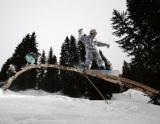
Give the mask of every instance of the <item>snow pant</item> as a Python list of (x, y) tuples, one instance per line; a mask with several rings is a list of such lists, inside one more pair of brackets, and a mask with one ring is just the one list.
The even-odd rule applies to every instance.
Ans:
[(94, 59), (96, 61), (99, 67), (104, 67), (104, 63), (99, 53), (95, 50), (93, 51), (86, 51), (86, 54), (85, 59), (86, 57), (85, 66), (88, 70), (89, 69), (91, 68), (92, 62)]

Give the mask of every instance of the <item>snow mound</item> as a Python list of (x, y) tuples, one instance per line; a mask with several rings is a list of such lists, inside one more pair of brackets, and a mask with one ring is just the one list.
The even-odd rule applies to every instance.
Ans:
[[(59, 98), (70, 99), (70, 97), (66, 96), (65, 96), (61, 93), (60, 92), (54, 93), (49, 93), (42, 90), (28, 90), (16, 92), (13, 91), (0, 89), (0, 97), (7, 96), (15, 96), (19, 97), (22, 96), (20, 97), (25, 96), (32, 96), (30, 97), (34, 96), (40, 97), (44, 96), (45, 97), (50, 97), (54, 98), (54, 97), (58, 98), (59, 96)], [(147, 95), (140, 91), (135, 90), (131, 89), (130, 89), (127, 91), (122, 93), (118, 93), (114, 94), (113, 93), (112, 100), (123, 101), (131, 101), (147, 103), (150, 99)], [(78, 98), (71, 98), (74, 99), (80, 99)], [(83, 99), (82, 97), (81, 99)]]
[(131, 101), (134, 102), (132, 101), (136, 102), (139, 102), (148, 103), (148, 102), (150, 99), (147, 95), (140, 91), (135, 90), (131, 89), (128, 90), (128, 91), (121, 93), (117, 94), (113, 94), (112, 100), (118, 100)]
[(18, 94), (18, 93), (8, 90), (4, 90), (0, 88), (0, 96), (14, 96)]

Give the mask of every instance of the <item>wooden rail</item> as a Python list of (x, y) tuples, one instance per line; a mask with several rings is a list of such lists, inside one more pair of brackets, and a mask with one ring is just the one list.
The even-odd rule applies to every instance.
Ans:
[[(116, 83), (114, 84), (124, 85), (129, 88), (138, 90), (144, 92), (148, 94), (155, 94), (159, 93), (159, 90), (154, 89), (141, 83), (125, 78), (114, 76), (109, 74), (103, 73), (98, 70), (85, 70), (85, 74), (104, 80), (107, 82)], [(2, 88), (5, 90), (9, 88), (12, 83), (18, 76), (27, 71), (32, 69), (45, 68), (56, 68), (62, 70), (77, 72), (77, 73), (84, 74), (83, 70), (71, 67), (61, 66), (63, 65), (51, 64), (39, 64), (37, 65), (30, 65), (25, 67), (14, 75), (15, 76), (10, 77), (6, 82)]]

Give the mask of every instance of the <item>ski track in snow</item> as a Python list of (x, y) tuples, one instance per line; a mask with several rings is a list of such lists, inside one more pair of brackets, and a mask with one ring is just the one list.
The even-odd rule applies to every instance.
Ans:
[(73, 98), (61, 95), (62, 94), (52, 94), (41, 91), (27, 90), (29, 91), (13, 92), (8, 90), (6, 91), (0, 90), (0, 124), (136, 124), (160, 124), (160, 107), (152, 104), (147, 104), (149, 98), (142, 93), (134, 90), (130, 90), (121, 94), (117, 94), (113, 95), (113, 99), (109, 101), (109, 104), (107, 104), (103, 101), (99, 100), (93, 100), (93, 101), (82, 98)]

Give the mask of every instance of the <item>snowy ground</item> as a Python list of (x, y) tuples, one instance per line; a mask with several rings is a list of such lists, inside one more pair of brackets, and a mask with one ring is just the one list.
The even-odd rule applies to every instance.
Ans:
[(82, 99), (72, 98), (61, 95), (51, 94), (41, 91), (36, 91), (30, 90), (16, 93), (11, 91), (4, 91), (0, 90), (0, 124), (160, 124), (160, 106), (152, 105), (147, 103), (149, 99), (140, 92), (134, 90), (130, 90), (122, 94), (115, 94), (112, 100), (107, 104), (103, 101), (91, 101), (86, 99), (80, 98)]

